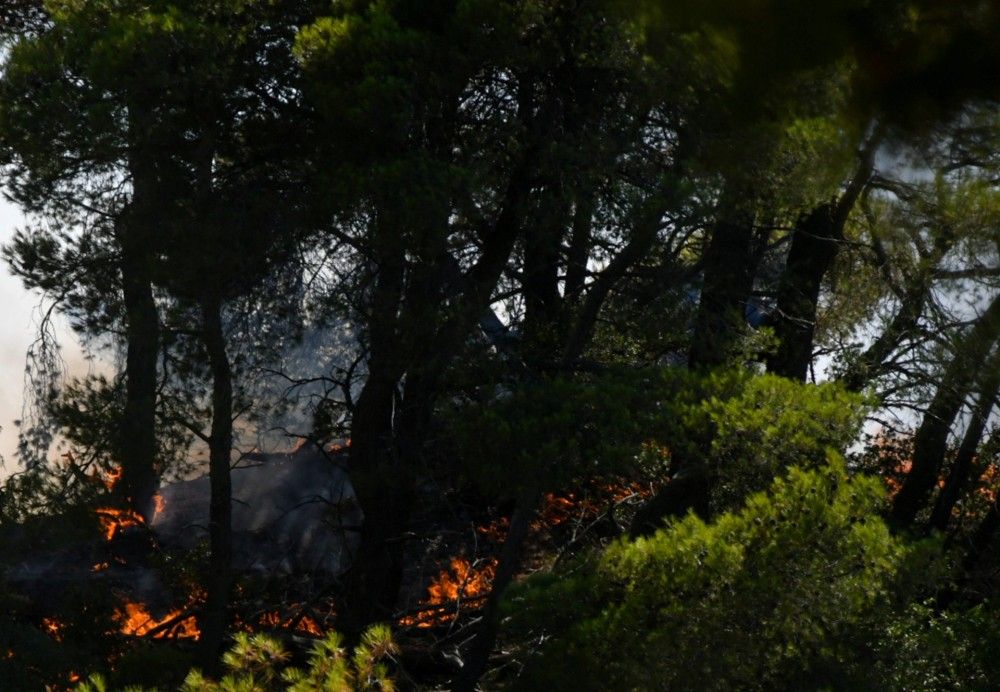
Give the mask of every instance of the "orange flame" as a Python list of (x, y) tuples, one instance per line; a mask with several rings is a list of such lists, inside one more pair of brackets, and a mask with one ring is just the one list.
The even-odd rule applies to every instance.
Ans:
[(201, 633), (196, 619), (192, 614), (182, 618), (183, 610), (179, 609), (172, 611), (162, 618), (153, 618), (144, 604), (128, 601), (124, 605), (124, 610), (117, 610), (114, 618), (121, 626), (121, 633), (130, 636), (143, 637), (164, 625), (171, 624), (163, 629), (158, 630), (152, 635), (154, 639), (199, 639)]
[(316, 620), (307, 615), (301, 617), (293, 624), (294, 618), (291, 617), (284, 619), (278, 611), (272, 611), (262, 614), (258, 621), (261, 627), (269, 629), (280, 629), (289, 630), (300, 634), (318, 637), (322, 637), (325, 633)]
[(127, 509), (120, 509), (107, 507), (95, 510), (100, 522), (105, 535), (105, 539), (109, 541), (112, 540), (120, 528), (124, 528), (144, 525), (144, 520), (142, 516), (133, 510)]
[(157, 514), (163, 513), (165, 511), (166, 503), (164, 498), (159, 493), (153, 494), (154, 509)]
[(122, 466), (117, 466), (106, 473), (102, 481), (108, 491), (112, 491), (123, 476), (124, 471)]
[(51, 617), (42, 618), (42, 627), (51, 637), (57, 641), (62, 641), (62, 634), (65, 624)]
[(450, 610), (448, 606), (456, 604), (461, 600), (477, 600), (489, 594), (496, 572), (498, 562), (496, 558), (488, 558), (482, 566), (478, 567), (463, 557), (453, 557), (448, 568), (443, 570), (427, 589), (427, 595), (420, 603), (423, 608), (414, 615), (404, 617), (399, 621), (400, 625), (427, 628), (450, 623), (458, 615)]

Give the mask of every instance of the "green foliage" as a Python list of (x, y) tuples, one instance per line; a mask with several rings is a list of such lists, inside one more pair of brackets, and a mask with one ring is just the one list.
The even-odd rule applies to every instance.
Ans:
[(615, 543), (603, 554), (555, 576), (530, 581), (507, 601), (517, 635), (551, 638), (528, 667), (520, 686), (526, 689), (604, 689), (611, 679), (617, 689), (775, 689), (856, 688), (866, 683), (865, 659), (871, 654), (861, 636), (888, 606), (888, 594), (909, 551), (876, 514), (882, 502), (881, 482), (876, 478), (848, 476), (842, 461), (832, 455), (828, 464), (814, 470), (792, 469), (766, 492), (751, 496), (742, 510), (722, 515), (710, 525), (693, 516), (673, 522), (650, 538)]
[[(341, 635), (332, 631), (312, 646), (306, 669), (289, 666), (292, 656), (278, 638), (263, 634), (237, 633), (232, 648), (223, 655), (223, 662), (228, 673), (219, 681), (210, 680), (198, 670), (190, 670), (179, 690), (183, 692), (267, 692), (273, 690), (292, 692), (365, 692), (379, 690), (391, 692), (397, 688), (389, 667), (399, 650), (387, 625), (374, 625), (364, 633), (359, 644), (350, 652), (345, 648)], [(75, 688), (76, 692), (106, 692), (113, 689), (102, 674), (93, 674)], [(141, 692), (141, 686), (124, 687), (122, 692)]]
[(343, 692), (377, 690), (391, 691), (396, 689), (388, 664), (398, 652), (388, 625), (375, 625), (365, 632), (360, 642), (351, 653), (347, 651), (339, 634), (332, 632), (314, 644), (310, 653), (307, 668), (286, 667), (291, 656), (277, 639), (263, 634), (249, 635), (245, 633), (236, 634), (234, 647), (224, 655), (223, 661), (229, 673), (218, 683), (208, 680), (198, 671), (191, 671), (181, 689), (185, 692), (252, 692), (281, 689), (290, 692)]
[(996, 608), (988, 602), (968, 609), (936, 610), (931, 603), (914, 603), (890, 622), (880, 646), (880, 671), (888, 689), (920, 692), (936, 690), (980, 690), (993, 689), (1000, 673), (1000, 666), (995, 655), (1000, 638)]
[[(828, 448), (843, 452), (856, 437), (865, 413), (864, 400), (835, 384), (807, 385), (771, 375), (756, 376), (735, 370), (704, 375), (669, 368), (612, 372), (588, 377), (558, 378), (522, 387), (485, 404), (459, 406), (453, 423), (463, 458), (474, 463), (472, 480), (490, 489), (509, 489), (525, 482), (553, 487), (584, 475), (639, 471), (636, 456), (643, 442), (652, 441), (670, 450), (676, 464), (705, 466), (720, 479), (715, 500), (718, 508), (734, 507), (746, 494), (765, 488), (774, 476), (792, 465), (808, 467), (824, 464)], [(645, 469), (660, 474), (664, 469)]]

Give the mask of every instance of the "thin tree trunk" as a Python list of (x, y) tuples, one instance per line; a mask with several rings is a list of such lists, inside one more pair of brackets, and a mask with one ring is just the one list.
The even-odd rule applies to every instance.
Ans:
[(230, 474), (233, 422), (233, 394), (232, 375), (222, 323), (221, 302), (216, 298), (204, 300), (202, 307), (203, 337), (213, 379), (212, 398), (212, 420), (209, 441), (210, 452), (209, 473), (211, 491), (209, 525), (210, 550), (209, 571), (202, 629), (201, 656), (207, 671), (218, 672), (220, 652), (227, 625), (227, 614), (231, 585), (232, 552), (231, 501), (231, 479)]
[(655, 242), (662, 219), (667, 209), (666, 197), (657, 196), (647, 201), (627, 244), (609, 263), (590, 286), (587, 291), (572, 327), (567, 337), (562, 356), (563, 364), (571, 364), (582, 355), (590, 341), (603, 305), (614, 286), (620, 281), (627, 271), (644, 257)]
[(977, 403), (972, 412), (968, 425), (946, 481), (936, 502), (929, 521), (929, 527), (943, 532), (947, 529), (953, 510), (970, 479), (977, 451), (983, 436), (990, 413), (994, 407), (1000, 386), (1000, 362), (995, 356), (986, 367), (986, 376), (980, 388)]
[(949, 233), (943, 233), (937, 237), (929, 257), (924, 260), (907, 285), (899, 291), (900, 307), (882, 334), (860, 355), (839, 380), (850, 391), (859, 391), (881, 373), (887, 360), (906, 338), (918, 329), (920, 319), (930, 295), (933, 283), (933, 273), (954, 244), (956, 235)]
[(923, 507), (935, 484), (942, 467), (952, 426), (974, 383), (979, 366), (984, 361), (1000, 334), (1000, 296), (996, 296), (984, 313), (960, 343), (950, 363), (915, 435), (912, 465), (893, 504), (892, 517), (898, 525), (910, 525)]
[(577, 196), (573, 216), (573, 227), (566, 262), (566, 274), (564, 290), (564, 294), (567, 300), (574, 302), (578, 299), (584, 288), (587, 272), (587, 265), (591, 250), (593, 217), (595, 202), (595, 194), (591, 192), (580, 192)]
[(484, 607), (478, 628), (466, 655), (463, 666), (452, 687), (453, 692), (473, 692), (486, 669), (499, 632), (500, 620), (499, 611), (503, 595), (519, 569), (522, 561), (525, 541), (538, 508), (541, 496), (537, 488), (532, 487), (525, 490), (518, 500), (502, 550), (490, 594)]

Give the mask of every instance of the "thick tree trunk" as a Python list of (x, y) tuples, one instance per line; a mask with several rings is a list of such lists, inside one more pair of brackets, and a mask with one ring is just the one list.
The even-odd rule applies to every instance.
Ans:
[(912, 465), (893, 504), (892, 517), (898, 525), (910, 525), (923, 507), (937, 480), (942, 467), (952, 426), (975, 381), (979, 366), (984, 361), (1000, 334), (1000, 296), (997, 296), (958, 346), (950, 363), (915, 435)]
[(524, 243), (524, 269), (523, 290), (525, 301), (525, 312), (523, 324), (523, 341), (526, 360), (530, 363), (539, 363), (553, 360), (552, 353), (554, 347), (560, 341), (559, 326), (559, 267), (564, 228), (563, 224), (569, 209), (562, 197), (560, 185), (554, 185), (551, 202), (546, 195), (545, 205), (552, 205), (531, 229), (527, 231)]
[(811, 359), (816, 317), (822, 280), (836, 258), (843, 229), (837, 227), (835, 216), (836, 208), (832, 202), (820, 206), (799, 220), (793, 232), (792, 243), (778, 289), (776, 316), (773, 324), (778, 342), (777, 350), (767, 360), (768, 371), (791, 379), (806, 380)]
[(146, 221), (140, 216), (129, 213), (118, 236), (121, 252), (121, 271), (127, 345), (125, 372), (125, 399), (120, 432), (119, 451), (123, 474), (123, 488), (129, 502), (136, 510), (145, 515), (150, 511), (152, 496), (157, 485), (157, 472), (155, 464), (157, 449), (155, 419), (157, 384), (157, 363), (159, 343), (159, 317), (153, 294), (150, 264), (150, 247), (147, 230), (142, 227)]
[(209, 436), (210, 460), (209, 464), (210, 494), (209, 536), (210, 540), (209, 574), (206, 585), (207, 593), (202, 626), (201, 656), (206, 669), (215, 672), (219, 669), (218, 660), (227, 624), (227, 614), (231, 585), (232, 552), (231, 503), (231, 481), (230, 472), (233, 424), (233, 392), (232, 375), (222, 323), (221, 302), (213, 297), (202, 304), (203, 338), (213, 379), (211, 432)]
[(406, 527), (410, 509), (409, 483), (396, 452), (393, 435), (393, 418), (398, 378), (377, 369), (372, 371), (357, 402), (352, 422), (350, 456), (352, 480), (364, 515), (358, 552), (346, 577), (346, 587), (338, 627), (354, 640), (371, 624), (390, 619), (394, 611), (402, 579), (404, 546), (400, 538)]
[(986, 375), (980, 387), (976, 405), (972, 412), (969, 422), (945, 483), (936, 502), (929, 521), (929, 527), (943, 532), (947, 529), (953, 510), (970, 479), (977, 451), (983, 436), (989, 416), (995, 404), (1000, 386), (1000, 361), (995, 356), (986, 367)]
[(704, 276), (689, 356), (689, 367), (693, 369), (718, 367), (730, 358), (739, 339), (746, 329), (745, 309), (752, 289), (753, 277), (753, 225), (747, 213), (731, 214), (725, 214), (715, 225), (703, 259)]
[(399, 311), (404, 289), (405, 263), (400, 247), (392, 247), (391, 238), (381, 253), (372, 296), (372, 308), (368, 326), (369, 358), (367, 379), (352, 411), (350, 458), (352, 482), (364, 516), (358, 551), (347, 574), (338, 626), (349, 637), (356, 638), (372, 623), (389, 618), (394, 609), (402, 574), (402, 546), (397, 540), (405, 524), (407, 494), (399, 470), (393, 435), (393, 419), (397, 388), (405, 370), (405, 346), (401, 343)]
[(793, 379), (805, 380), (811, 363), (816, 319), (822, 282), (838, 255), (844, 235), (844, 228), (851, 210), (870, 179), (874, 163), (874, 156), (880, 137), (877, 132), (863, 148), (859, 168), (838, 200), (820, 205), (799, 219), (793, 232), (791, 246), (779, 284), (775, 319), (773, 324), (778, 342), (777, 351), (767, 360), (768, 371)]

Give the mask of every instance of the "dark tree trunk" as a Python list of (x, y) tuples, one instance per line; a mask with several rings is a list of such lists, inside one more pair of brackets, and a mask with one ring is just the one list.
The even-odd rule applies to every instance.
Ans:
[(664, 522), (669, 518), (680, 518), (692, 511), (703, 519), (708, 519), (710, 514), (710, 496), (713, 480), (705, 464), (689, 464), (683, 466), (684, 472), (676, 475), (649, 501), (635, 514), (629, 533), (632, 538), (651, 535), (664, 526)]
[(368, 327), (369, 350), (368, 377), (352, 411), (350, 458), (352, 480), (364, 517), (358, 551), (346, 576), (346, 584), (338, 625), (349, 637), (356, 638), (372, 623), (388, 618), (394, 609), (402, 573), (402, 546), (393, 540), (403, 532), (406, 493), (399, 472), (393, 437), (393, 420), (397, 386), (405, 370), (403, 347), (400, 341), (398, 312), (403, 296), (405, 267), (400, 248), (391, 248), (391, 239), (381, 255), (372, 296), (372, 311)]
[(636, 263), (645, 256), (655, 241), (662, 219), (668, 208), (667, 195), (655, 197), (647, 201), (637, 221), (631, 237), (626, 245), (610, 262), (591, 284), (578, 310), (573, 324), (567, 336), (561, 360), (565, 364), (571, 364), (581, 356), (589, 344), (602, 308), (608, 296), (614, 287)]
[(157, 363), (159, 344), (159, 317), (152, 288), (152, 232), (155, 215), (154, 189), (155, 177), (150, 166), (133, 162), (133, 201), (118, 225), (117, 238), (120, 249), (120, 263), (127, 346), (125, 373), (125, 399), (120, 432), (119, 450), (123, 473), (123, 486), (128, 500), (135, 509), (144, 515), (148, 514), (157, 482), (155, 462), (157, 451), (155, 418), (157, 391)]
[(1000, 372), (998, 359), (993, 357), (986, 367), (986, 375), (980, 389), (976, 405), (972, 412), (969, 422), (945, 483), (936, 502), (929, 521), (929, 527), (941, 531), (947, 530), (953, 510), (970, 479), (974, 464), (976, 454), (985, 431), (986, 425), (1000, 389)]
[(689, 367), (693, 369), (718, 367), (730, 358), (746, 324), (745, 313), (753, 282), (753, 225), (748, 214), (728, 214), (716, 223), (703, 258), (704, 276), (689, 356)]
[(959, 345), (950, 363), (915, 435), (912, 465), (893, 504), (892, 517), (898, 525), (910, 525), (925, 504), (939, 476), (944, 460), (951, 428), (974, 383), (979, 366), (986, 358), (1000, 333), (1000, 296), (997, 296)]
[(364, 515), (358, 551), (346, 576), (346, 587), (338, 627), (354, 641), (370, 624), (390, 619), (394, 611), (402, 578), (404, 545), (400, 539), (406, 527), (411, 503), (408, 478), (396, 452), (393, 435), (393, 418), (398, 378), (377, 369), (369, 371), (369, 377), (357, 402), (352, 423), (350, 453), (352, 480)]
[(524, 270), (523, 289), (525, 301), (525, 313), (523, 325), (523, 337), (526, 361), (531, 362), (552, 361), (551, 352), (559, 339), (558, 316), (560, 303), (559, 284), (559, 267), (565, 217), (568, 211), (561, 194), (561, 186), (555, 185), (550, 200), (546, 197), (545, 203), (552, 205), (531, 229), (526, 230), (524, 245)]
[(778, 342), (777, 351), (767, 359), (767, 371), (792, 379), (805, 380), (811, 360), (816, 317), (822, 280), (833, 263), (838, 252), (842, 229), (837, 227), (835, 220), (836, 207), (832, 202), (820, 206), (799, 220), (793, 232), (792, 243), (778, 289), (776, 317), (772, 322)]
[(859, 168), (838, 201), (822, 204), (800, 219), (793, 232), (792, 241), (784, 270), (779, 283), (775, 318), (773, 324), (778, 342), (778, 349), (767, 361), (768, 370), (781, 376), (805, 381), (811, 361), (820, 290), (823, 279), (836, 260), (844, 235), (844, 228), (851, 210), (870, 179), (874, 163), (874, 155), (881, 136), (876, 132), (863, 149)]
[(595, 195), (591, 193), (579, 193), (573, 212), (573, 221), (572, 232), (566, 260), (566, 273), (564, 291), (565, 298), (571, 302), (576, 302), (583, 291), (588, 270), (587, 265), (591, 250), (592, 242), (592, 228), (595, 203)]
[(206, 669), (218, 672), (218, 659), (226, 629), (232, 567), (231, 486), (230, 472), (233, 424), (233, 388), (231, 367), (226, 350), (226, 342), (222, 324), (221, 303), (217, 298), (204, 300), (202, 306), (203, 338), (213, 379), (212, 396), (212, 420), (209, 438), (210, 456), (209, 466), (210, 494), (209, 536), (210, 540), (209, 574), (206, 585), (207, 593), (202, 626), (201, 655)]

